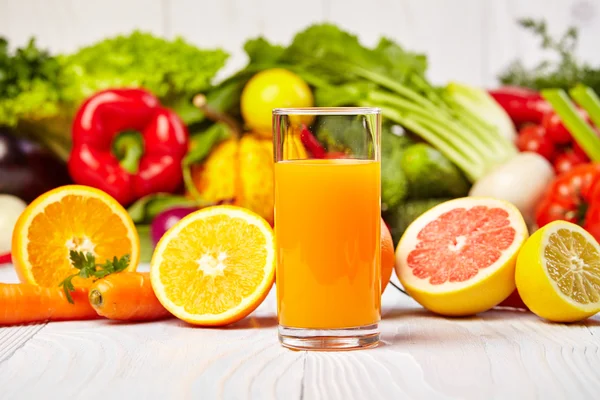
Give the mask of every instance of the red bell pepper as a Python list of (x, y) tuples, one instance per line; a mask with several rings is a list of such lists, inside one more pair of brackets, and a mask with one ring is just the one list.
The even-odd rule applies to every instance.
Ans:
[(519, 126), (525, 123), (530, 123), (541, 124), (544, 115), (552, 110), (551, 106), (542, 97), (538, 92), (524, 88), (508, 86), (489, 91), (489, 93), (509, 115), (515, 125)]
[(550, 186), (547, 193), (538, 206), (536, 214), (536, 223), (541, 227), (555, 220), (566, 220), (580, 225), (589, 232), (598, 240), (600, 240), (600, 163), (589, 163), (575, 166), (572, 170), (557, 177)]
[(188, 133), (184, 124), (174, 112), (161, 106), (157, 98), (143, 89), (112, 89), (99, 92), (86, 100), (77, 112), (72, 128), (73, 146), (68, 163), (70, 175), (76, 183), (92, 186), (107, 192), (122, 204), (126, 205), (148, 194), (160, 192), (174, 192), (182, 182), (181, 162), (188, 149)]

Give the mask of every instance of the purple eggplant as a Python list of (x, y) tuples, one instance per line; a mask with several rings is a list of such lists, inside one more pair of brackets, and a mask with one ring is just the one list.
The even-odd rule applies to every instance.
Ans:
[(56, 187), (72, 183), (65, 164), (58, 159), (51, 153), (36, 143), (23, 138), (15, 138), (8, 129), (0, 128), (0, 194), (10, 194), (18, 197), (28, 203), (40, 195)]

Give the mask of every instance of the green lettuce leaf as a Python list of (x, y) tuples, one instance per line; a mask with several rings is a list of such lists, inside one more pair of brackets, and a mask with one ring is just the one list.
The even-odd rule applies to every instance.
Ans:
[(249, 40), (244, 44), (244, 49), (249, 58), (249, 64), (276, 64), (281, 58), (285, 50), (285, 48), (279, 45), (272, 44), (262, 37)]
[(55, 57), (51, 56), (48, 52), (37, 47), (34, 39), (30, 40), (26, 46), (16, 49), (12, 54), (9, 50), (7, 39), (0, 37), (0, 125), (14, 127), (20, 119), (26, 117), (44, 118), (56, 114), (58, 110), (58, 102), (60, 97), (59, 84), (59, 64)]
[(191, 99), (192, 95), (206, 90), (211, 86), (214, 76), (224, 65), (228, 56), (223, 50), (202, 50), (188, 43), (181, 38), (170, 41), (145, 33), (135, 31), (130, 35), (113, 37), (84, 48), (73, 54), (61, 58), (65, 88), (63, 96), (67, 101), (78, 102), (99, 90), (111, 87), (144, 87), (160, 98), (167, 106), (175, 99), (187, 96)]

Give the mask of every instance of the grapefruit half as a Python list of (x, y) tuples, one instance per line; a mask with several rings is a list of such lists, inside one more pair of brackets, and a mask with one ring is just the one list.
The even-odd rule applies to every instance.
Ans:
[(506, 299), (515, 289), (515, 263), (518, 252), (528, 236), (528, 230), (521, 214), (513, 205), (505, 201), (491, 198), (466, 197), (447, 201), (427, 211), (412, 223), (403, 234), (396, 251), (396, 273), (407, 292), (419, 303), (430, 311), (447, 316), (462, 316), (471, 315), (488, 310)]

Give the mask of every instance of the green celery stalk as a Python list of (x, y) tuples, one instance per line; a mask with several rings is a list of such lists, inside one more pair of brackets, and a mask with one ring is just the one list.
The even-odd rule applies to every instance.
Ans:
[(564, 90), (560, 89), (549, 89), (541, 91), (542, 96), (549, 102), (554, 110), (559, 116), (562, 121), (577, 142), (592, 161), (600, 161), (600, 139), (592, 127), (582, 118)]
[(582, 85), (578, 85), (569, 91), (570, 95), (577, 103), (580, 106), (587, 112), (589, 116), (592, 121), (596, 126), (600, 127), (600, 100), (595, 92), (590, 88), (586, 86)]
[[(467, 156), (457, 148), (454, 142), (450, 142), (446, 140), (438, 132), (434, 132), (418, 123), (409, 117), (405, 117), (398, 110), (385, 106), (377, 105), (382, 111), (386, 118), (398, 123), (417, 134), (427, 141), (441, 152), (451, 161), (459, 167), (465, 174), (469, 180), (473, 182), (483, 175), (485, 170), (484, 166)], [(375, 106), (366, 102), (360, 105), (367, 106)]]
[(502, 161), (517, 153), (516, 151), (505, 145), (505, 141), (497, 140), (492, 136), (497, 134), (497, 130), (493, 127), (489, 125), (482, 125), (480, 120), (472, 117), (472, 114), (465, 112), (460, 112), (456, 113), (456, 118), (465, 126), (470, 130), (478, 134), (478, 136), (485, 139), (494, 158)]
[(449, 129), (450, 125), (446, 125), (447, 122), (437, 120), (416, 114), (409, 114), (407, 116), (417, 123), (431, 130), (458, 150), (464, 154), (471, 160), (479, 164), (484, 164), (491, 159), (493, 155), (486, 146), (472, 146), (473, 142), (471, 142), (465, 137), (460, 138), (456, 136), (457, 130)]
[(376, 83), (405, 97), (420, 105), (425, 108), (438, 113), (440, 110), (434, 103), (406, 86), (378, 73), (359, 67), (354, 66), (352, 69), (356, 74), (361, 77)]
[(477, 114), (470, 109), (460, 104), (450, 97), (445, 100), (456, 110), (455, 117), (471, 130), (477, 133), (481, 137), (485, 139), (492, 148), (497, 158), (503, 161), (513, 156), (517, 153), (517, 149), (513, 143), (505, 138), (496, 128), (488, 123)]
[[(426, 140), (445, 155), (460, 168), (471, 181), (475, 181), (491, 168), (508, 157), (499, 148), (503, 145), (494, 143), (494, 135), (487, 134), (481, 129), (474, 131), (455, 119), (453, 107), (445, 102), (442, 108), (436, 102), (407, 86), (378, 72), (347, 62), (337, 62), (336, 67), (383, 87), (393, 92), (388, 94), (383, 91), (378, 92), (387, 96), (386, 100), (382, 99), (376, 100), (370, 97), (359, 103), (366, 106), (378, 106), (382, 108), (384, 116), (408, 128)], [(312, 57), (317, 64), (323, 62), (317, 58)], [(306, 63), (311, 56), (304, 55)], [(409, 109), (414, 115), (405, 115)]]
[(450, 112), (450, 108), (449, 106), (438, 92), (431, 87), (431, 86), (425, 79), (418, 75), (413, 74), (410, 78), (410, 83), (422, 92), (424, 97), (428, 99), (440, 108), (444, 109), (446, 112)]
[(456, 143), (473, 159), (483, 161), (492, 157), (494, 154), (490, 149), (490, 142), (486, 143), (481, 139), (486, 135), (474, 135), (467, 129), (463, 129), (453, 120), (449, 117), (446, 118), (443, 114), (439, 113), (435, 115), (409, 101), (394, 95), (379, 91), (374, 91), (368, 94), (370, 100), (379, 104), (386, 103), (399, 109), (410, 113), (414, 113), (414, 117), (421, 125), (424, 119), (437, 127), (436, 131), (441, 132), (446, 138), (446, 140)]

